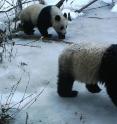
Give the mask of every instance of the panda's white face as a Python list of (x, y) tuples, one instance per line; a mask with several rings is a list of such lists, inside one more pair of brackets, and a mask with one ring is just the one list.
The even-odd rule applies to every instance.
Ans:
[(64, 17), (62, 17), (58, 15), (55, 16), (55, 21), (53, 25), (54, 29), (55, 29), (59, 36), (59, 38), (65, 38), (66, 31), (68, 23), (66, 18)]
[(59, 37), (59, 38), (64, 39), (65, 37), (67, 27), (68, 23), (67, 16), (62, 14), (62, 13), (57, 7), (53, 7), (55, 8), (52, 8), (52, 14), (51, 12), (52, 16), (52, 25), (57, 33), (58, 33)]

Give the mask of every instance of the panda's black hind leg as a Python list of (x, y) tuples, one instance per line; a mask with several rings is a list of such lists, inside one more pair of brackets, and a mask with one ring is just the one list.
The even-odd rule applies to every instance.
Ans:
[(33, 35), (34, 31), (34, 29), (33, 31), (34, 25), (30, 22), (24, 22), (22, 25), (22, 26), (24, 33), (26, 33), (28, 35)]
[(105, 85), (107, 92), (109, 96), (113, 103), (117, 106), (117, 84), (115, 82), (111, 81), (112, 82), (106, 82)]
[(99, 93), (101, 90), (97, 84), (86, 84), (86, 88), (87, 88), (89, 92), (94, 93)]
[(59, 95), (59, 96), (64, 97), (76, 97), (78, 92), (76, 91), (72, 91), (72, 89), (74, 81), (73, 77), (69, 74), (67, 73), (65, 73), (59, 70), (58, 81), (58, 85), (57, 83), (58, 87), (57, 85), (57, 91)]

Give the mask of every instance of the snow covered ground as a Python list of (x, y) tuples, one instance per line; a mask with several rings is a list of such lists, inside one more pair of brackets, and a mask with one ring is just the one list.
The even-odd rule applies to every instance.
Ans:
[[(13, 56), (10, 62), (9, 57), (4, 57), (4, 62), (0, 66), (0, 92), (2, 97), (0, 101), (2, 104), (6, 102), (8, 96), (11, 91), (11, 87), (15, 84), (21, 79), (20, 83), (12, 99), (12, 105), (16, 103), (21, 100), (24, 94), (26, 87), (29, 81), (28, 89), (25, 96), (29, 95), (32, 93), (39, 94), (45, 87), (45, 89), (39, 96), (38, 100), (29, 108), (22, 110), (16, 117), (15, 124), (25, 124), (26, 116), (26, 112), (29, 114), (28, 124), (116, 124), (117, 118), (117, 109), (110, 100), (106, 93), (104, 86), (102, 86), (102, 91), (98, 94), (92, 94), (88, 92), (85, 88), (84, 84), (76, 82), (73, 88), (79, 91), (78, 97), (74, 98), (60, 98), (56, 92), (58, 68), (58, 57), (63, 49), (69, 45), (62, 42), (43, 42), (40, 40), (32, 42), (32, 40), (13, 39), (18, 44), (13, 47)], [(110, 11), (110, 7), (106, 7), (102, 8), (94, 9), (86, 11), (85, 15), (78, 18), (69, 23), (67, 34), (65, 41), (78, 43), (81, 42), (88, 42), (92, 43), (96, 42), (103, 43), (117, 43), (117, 14)], [(19, 106), (21, 107), (28, 102), (28, 98)], [(7, 48), (10, 50), (10, 46), (8, 44)], [(97, 2), (94, 6), (100, 5)], [(22, 46), (26, 44), (30, 46)], [(21, 43), (23, 45), (17, 45)], [(54, 33), (55, 37), (57, 35)]]

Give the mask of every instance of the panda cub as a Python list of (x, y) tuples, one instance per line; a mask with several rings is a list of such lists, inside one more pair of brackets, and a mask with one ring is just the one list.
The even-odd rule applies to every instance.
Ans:
[(29, 35), (33, 34), (34, 32), (33, 28), (36, 27), (37, 27), (40, 32), (42, 36), (48, 37), (49, 35), (48, 36), (48, 31), (47, 31), (49, 27), (53, 27), (57, 33), (60, 39), (64, 39), (65, 37), (67, 27), (68, 23), (67, 16), (66, 14), (63, 15), (61, 11), (57, 6), (51, 5), (50, 6), (39, 4), (33, 4), (35, 5), (31, 5), (26, 8), (25, 9), (21, 11), (20, 17), (19, 17), (21, 21), (21, 26), (24, 32)]
[(86, 88), (89, 89), (87, 90), (93, 93), (97, 93), (100, 92), (101, 89), (99, 88), (98, 83), (106, 84), (105, 85), (106, 89), (109, 96), (114, 104), (117, 105), (117, 44), (98, 45), (94, 43), (80, 43), (78, 44), (74, 44), (67, 48), (63, 51), (59, 58), (59, 69), (57, 89), (58, 93), (61, 97), (73, 97), (77, 96), (77, 91), (72, 90), (73, 84), (75, 80), (77, 80), (86, 84)]

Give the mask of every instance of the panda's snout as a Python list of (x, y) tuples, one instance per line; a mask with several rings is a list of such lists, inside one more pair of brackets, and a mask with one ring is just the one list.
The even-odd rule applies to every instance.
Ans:
[(65, 32), (63, 35), (62, 33), (58, 33), (59, 40), (60, 39), (65, 39)]

